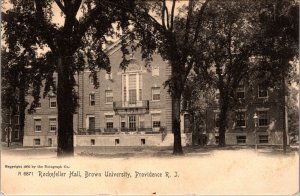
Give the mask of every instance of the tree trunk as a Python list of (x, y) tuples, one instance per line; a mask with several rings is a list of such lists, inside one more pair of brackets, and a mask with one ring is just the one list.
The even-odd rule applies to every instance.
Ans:
[(9, 121), (7, 129), (7, 147), (10, 147), (11, 141), (12, 125), (12, 121), (15, 114), (15, 111), (13, 111), (12, 107), (10, 107), (9, 112), (9, 119), (8, 119)]
[(25, 98), (26, 84), (26, 80), (24, 74), (27, 74), (22, 72), (20, 80), (19, 97), (19, 130), (19, 140), (22, 141), (23, 141), (24, 130), (25, 120), (25, 112), (27, 104)]
[(172, 100), (172, 116), (173, 128), (172, 126), (174, 137), (173, 154), (176, 155), (182, 155), (183, 153), (181, 142), (180, 122), (180, 107), (181, 101), (180, 97), (176, 97), (174, 96)]
[(222, 96), (220, 93), (220, 108), (219, 123), (220, 121), (219, 128), (219, 147), (224, 147), (226, 146), (225, 137), (227, 123), (227, 119), (228, 105), (227, 100), (226, 98), (222, 98)]
[(287, 147), (287, 138), (288, 140), (287, 133), (288, 129), (287, 118), (287, 100), (286, 89), (286, 85), (284, 76), (282, 76), (282, 91), (283, 97), (282, 95), (283, 102), (282, 100), (283, 116), (283, 152), (286, 153)]
[(58, 121), (58, 134), (57, 138), (58, 144), (57, 155), (58, 157), (67, 156), (74, 156), (73, 131), (73, 101), (72, 90), (73, 88), (72, 81), (71, 62), (67, 61), (71, 59), (66, 56), (59, 56), (58, 59), (58, 74), (57, 95), (57, 99)]

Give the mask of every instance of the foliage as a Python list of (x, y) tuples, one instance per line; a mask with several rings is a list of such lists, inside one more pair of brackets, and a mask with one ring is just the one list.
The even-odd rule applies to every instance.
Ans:
[(182, 100), (182, 111), (187, 111), (190, 115), (190, 125), (191, 123), (190, 131), (195, 133), (199, 131), (199, 127), (204, 126), (206, 122), (204, 122), (204, 119), (207, 119), (207, 109), (214, 106), (215, 104), (215, 89), (211, 88), (211, 86), (207, 84), (206, 85), (206, 81), (202, 80), (201, 81), (199, 77), (196, 77), (191, 74), (188, 78), (185, 89), (183, 93)]
[(287, 101), (288, 123), (289, 121), (288, 127), (288, 131), (290, 134), (294, 134), (299, 135), (299, 88), (298, 84), (297, 86), (290, 85), (288, 89), (289, 92), (288, 93), (289, 95)]
[(256, 23), (258, 22), (258, 8), (256, 3), (251, 1), (247, 2), (247, 3), (239, 1), (211, 1), (203, 15), (204, 20), (200, 31), (201, 33), (201, 38), (198, 43), (198, 47), (194, 54), (197, 62), (194, 70), (201, 80), (205, 79), (207, 84), (210, 84), (211, 87), (219, 90), (220, 96), (219, 102), (220, 114), (220, 124), (219, 133), (220, 139), (219, 146), (225, 146), (225, 132), (227, 124), (227, 114), (229, 109), (232, 108), (237, 100), (236, 94), (236, 90), (241, 82), (247, 80), (253, 72), (256, 66), (256, 64), (248, 60), (255, 54), (256, 43), (253, 41), (257, 35), (258, 31)]
[[(50, 90), (54, 90), (57, 94), (58, 114), (58, 155), (73, 155), (73, 114), (76, 108), (77, 96), (74, 88), (76, 84), (74, 76), (78, 72), (83, 70), (87, 66), (92, 72), (92, 76), (97, 82), (96, 71), (100, 69), (105, 69), (109, 70), (109, 61), (101, 46), (107, 41), (105, 34), (111, 34), (114, 30), (112, 26), (114, 22), (119, 20), (121, 14), (120, 10), (107, 5), (103, 5), (102, 2), (89, 0), (85, 1), (79, 0), (70, 1), (64, 0), (27, 1), (17, 0), (10, 0), (11, 7), (2, 13), (3, 33), (3, 38), (7, 44), (8, 58), (8, 62), (14, 59), (9, 55), (23, 53), (30, 57), (23, 62), (18, 58), (16, 58), (17, 64), (21, 66), (31, 66), (32, 80), (26, 80), (26, 82), (31, 84), (32, 92), (35, 99), (32, 109), (34, 108), (40, 97), (41, 88), (45, 80), (44, 97)], [(55, 6), (59, 8), (62, 14), (61, 23), (59, 24), (54, 22), (54, 16), (57, 16), (54, 10)], [(53, 83), (53, 72), (58, 73), (58, 80), (57, 89)], [(99, 83), (95, 82), (96, 88)]]
[(290, 61), (293, 61), (299, 57), (299, 9), (299, 5), (297, 1), (283, 0), (279, 0), (277, 1), (267, 1), (261, 2), (261, 10), (259, 16), (259, 22), (260, 36), (257, 37), (257, 53), (261, 58), (259, 72), (257, 75), (258, 78), (264, 78), (271, 83), (277, 85), (281, 85), (281, 80), (278, 80), (278, 76), (284, 77), (286, 81), (291, 81), (295, 70)]
[[(129, 1), (123, 0), (117, 1), (75, 0), (71, 1), (65, 0), (26, 1), (20, 0), (11, 0), (12, 7), (2, 13), (3, 37), (7, 46), (7, 62), (11, 62), (16, 59), (18, 66), (22, 67), (20, 73), (27, 73), (26, 66), (32, 66), (30, 78), (24, 78), (25, 84), (31, 84), (33, 95), (35, 99), (31, 108), (34, 108), (39, 99), (43, 80), (45, 80), (45, 96), (52, 90), (57, 93), (58, 115), (58, 155), (73, 154), (73, 122), (72, 117), (76, 107), (77, 99), (75, 88), (76, 82), (73, 76), (85, 68), (89, 68), (94, 79), (95, 88), (99, 85), (96, 73), (100, 68), (110, 71), (109, 59), (103, 50), (102, 45), (108, 42), (108, 37), (114, 34), (121, 38), (123, 57), (121, 68), (127, 67), (129, 51), (126, 47), (127, 40), (139, 40), (138, 44), (132, 49), (141, 48), (143, 57), (149, 63), (152, 59), (152, 54), (158, 52), (170, 65), (172, 69), (172, 75), (166, 83), (173, 100), (172, 108), (174, 140), (174, 154), (182, 154), (180, 131), (180, 105), (184, 90), (188, 87), (187, 78), (192, 70), (214, 88), (218, 88), (220, 92), (220, 135), (220, 146), (225, 145), (226, 113), (235, 100), (235, 90), (241, 81), (251, 76), (274, 78), (279, 75), (283, 77), (288, 76), (291, 70), (288, 62), (298, 56), (298, 3), (288, 0), (268, 1), (218, 1), (214, 0), (181, 2), (177, 0), (170, 1)], [(54, 7), (58, 7), (62, 15), (62, 24), (54, 23), (55, 14)], [(53, 83), (53, 72), (58, 72), (58, 84), (56, 89)], [(253, 57), (259, 57), (260, 61), (249, 61)], [(24, 92), (29, 91), (27, 86)], [(14, 54), (21, 57), (13, 57)]]
[[(114, 5), (120, 8), (126, 10), (126, 17), (130, 22), (131, 28), (127, 28), (124, 32), (129, 39), (135, 39), (139, 40), (137, 47), (141, 47), (143, 57), (148, 62), (152, 60), (152, 54), (156, 52), (160, 54), (164, 60), (168, 62), (172, 69), (171, 78), (165, 82), (172, 98), (172, 127), (174, 135), (174, 143), (173, 154), (182, 154), (180, 127), (180, 107), (182, 95), (183, 92), (186, 87), (187, 78), (194, 64), (194, 61), (192, 53), (195, 48), (198, 37), (201, 24), (202, 14), (209, 0), (201, 2), (191, 0), (184, 2), (175, 0), (171, 1), (146, 1), (130, 1), (130, 3)], [(111, 2), (106, 2), (109, 4), (115, 4)], [(180, 8), (178, 12), (176, 7)]]

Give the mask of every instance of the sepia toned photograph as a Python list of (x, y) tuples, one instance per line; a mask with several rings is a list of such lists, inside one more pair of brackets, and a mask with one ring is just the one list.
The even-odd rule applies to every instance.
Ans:
[(0, 187), (1, 195), (201, 195), (299, 195), (299, 2), (295, 0), (77, 0), (2, 0), (1, 5), (1, 154)]

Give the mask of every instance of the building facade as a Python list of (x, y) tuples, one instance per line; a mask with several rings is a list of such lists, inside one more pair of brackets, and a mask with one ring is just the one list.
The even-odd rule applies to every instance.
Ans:
[[(226, 135), (225, 133), (226, 144), (231, 145), (282, 145), (283, 141), (283, 131), (287, 130), (287, 113), (285, 101), (285, 97), (282, 92), (282, 87), (278, 88), (273, 88), (269, 87), (262, 82), (259, 82), (247, 87), (247, 84), (242, 84), (237, 88), (236, 95), (237, 100), (236, 104), (229, 109), (227, 120)], [(193, 133), (199, 136), (203, 132), (207, 137), (207, 144), (218, 144), (219, 136), (219, 123), (220, 125), (219, 115), (220, 111), (218, 106), (219, 98), (219, 94), (217, 91), (211, 107), (207, 107), (203, 125), (199, 131), (201, 133)], [(200, 141), (196, 135), (193, 142), (199, 145)]]
[[(93, 79), (90, 72), (86, 70), (75, 75), (78, 85), (79, 106), (73, 118), (74, 126), (74, 146), (141, 146), (145, 145), (156, 146), (169, 146), (173, 145), (172, 122), (172, 101), (166, 87), (164, 89), (164, 82), (171, 76), (171, 67), (158, 55), (154, 53), (151, 67), (146, 67), (139, 50), (131, 54), (129, 66), (124, 70), (119, 67), (122, 59), (121, 44), (117, 42), (106, 49), (111, 65), (111, 73), (101, 70), (96, 74), (100, 83), (99, 88), (94, 88)], [(284, 98), (280, 93), (280, 89), (272, 89), (258, 84), (251, 88), (245, 85), (240, 85), (237, 91), (239, 103), (230, 109), (226, 134), (226, 145), (251, 145), (255, 144), (270, 145), (282, 144), (282, 134), (286, 124), (286, 114)], [(25, 146), (57, 146), (57, 117), (56, 98), (54, 94), (50, 94), (47, 98), (41, 100), (40, 104), (35, 113), (26, 115), (23, 144)], [(199, 135), (206, 135), (206, 145), (218, 145), (218, 130), (219, 122), (218, 95), (216, 95), (213, 105), (207, 108), (205, 117), (200, 128), (196, 132), (190, 123), (188, 110), (182, 112), (181, 121), (182, 145), (200, 144)]]
[[(93, 79), (90, 75), (90, 71), (86, 71), (79, 73), (76, 77), (78, 85), (79, 106), (73, 120), (74, 124), (75, 142), (76, 146), (98, 145), (103, 146), (113, 146), (118, 145), (122, 146), (143, 145), (164, 145), (165, 142), (171, 143), (170, 133), (172, 132), (171, 123), (171, 99), (169, 94), (164, 86), (164, 82), (170, 77), (171, 70), (169, 65), (158, 55), (153, 55), (153, 61), (150, 67), (145, 67), (145, 63), (142, 59), (140, 51), (131, 54), (129, 66), (124, 71), (119, 67), (122, 57), (122, 53), (120, 50), (121, 45), (117, 42), (109, 47), (106, 51), (110, 58), (111, 68), (110, 74), (103, 70), (99, 71), (97, 75), (100, 84), (98, 88), (94, 88)], [(26, 116), (25, 131), (23, 143), (24, 146), (53, 146), (57, 145), (56, 136), (57, 132), (57, 118), (56, 99), (54, 95), (41, 100), (41, 104), (34, 114)]]
[(24, 134), (20, 127), (20, 117), (18, 109), (18, 106), (16, 109), (18, 110), (14, 113), (16, 114), (12, 114), (11, 110), (4, 107), (2, 107), (2, 112), (1, 121), (2, 119), (1, 126), (1, 140), (2, 142), (17, 143), (22, 143)]

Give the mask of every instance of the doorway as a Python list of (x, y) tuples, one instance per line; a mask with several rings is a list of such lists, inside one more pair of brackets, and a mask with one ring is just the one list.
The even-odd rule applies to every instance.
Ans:
[(53, 143), (52, 142), (52, 138), (48, 138), (48, 146), (52, 147)]
[(184, 114), (184, 131), (185, 133), (189, 132), (190, 126), (190, 115), (188, 114)]
[(129, 130), (132, 131), (136, 131), (136, 116), (134, 115), (129, 115)]

